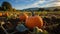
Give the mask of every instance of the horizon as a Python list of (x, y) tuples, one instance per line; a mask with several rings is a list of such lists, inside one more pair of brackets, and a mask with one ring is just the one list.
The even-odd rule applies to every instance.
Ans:
[(40, 7), (38, 8), (49, 7), (60, 6), (60, 0), (0, 0), (0, 7), (1, 5), (4, 1), (5, 1), (9, 2), (12, 6), (14, 8), (18, 10), (27, 9), (27, 8), (31, 8)]

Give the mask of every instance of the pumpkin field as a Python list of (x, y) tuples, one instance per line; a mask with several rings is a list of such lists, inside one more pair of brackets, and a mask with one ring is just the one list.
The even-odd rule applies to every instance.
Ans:
[(3, 34), (60, 34), (60, 12), (33, 12), (33, 15), (32, 12), (25, 12), (27, 11), (23, 12), (18, 11), (16, 12), (10, 12), (6, 11), (4, 12), (0, 12), (0, 33)]
[(60, 1), (58, 0), (0, 0), (0, 34), (60, 34)]

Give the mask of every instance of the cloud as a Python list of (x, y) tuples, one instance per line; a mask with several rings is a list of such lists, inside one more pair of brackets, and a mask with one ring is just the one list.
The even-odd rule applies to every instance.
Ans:
[(39, 1), (35, 3), (34, 2), (33, 6), (44, 3), (44, 1)]
[[(24, 6), (19, 7), (19, 6), (15, 8), (20, 9), (24, 9), (29, 8), (40, 7), (51, 7), (56, 6), (60, 6), (60, 0), (37, 0), (37, 1), (31, 4), (28, 4)], [(33, 0), (25, 0), (27, 2), (31, 1), (35, 1)], [(24, 0), (20, 0), (20, 1), (24, 1)], [(15, 0), (17, 1), (19, 0)]]
[(51, 7), (56, 6), (60, 6), (60, 2), (54, 2), (46, 5), (49, 5), (46, 7), (50, 7), (53, 6)]
[(60, 6), (60, 0), (55, 0), (54, 2), (46, 4), (47, 5), (43, 5), (49, 7)]
[(41, 0), (38, 1), (32, 4), (24, 6), (26, 7), (24, 8), (30, 8), (35, 7), (39, 7), (39, 4), (41, 4), (45, 2)]
[(40, 0), (30, 5), (27, 5), (25, 8), (37, 7), (49, 7), (56, 6), (60, 6), (60, 1), (59, 3), (60, 0), (48, 0), (50, 1), (46, 0)]

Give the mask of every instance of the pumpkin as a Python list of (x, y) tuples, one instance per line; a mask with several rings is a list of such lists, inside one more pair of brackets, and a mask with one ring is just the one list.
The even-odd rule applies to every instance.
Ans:
[(0, 16), (2, 16), (2, 13), (0, 13)]
[(27, 28), (22, 24), (18, 24), (16, 28), (17, 31), (22, 32), (24, 32), (29, 29)]
[(7, 12), (6, 11), (5, 16), (9, 16), (9, 13)]
[(25, 21), (28, 17), (26, 13), (22, 13), (19, 17), (21, 21)]
[(28, 28), (32, 29), (37, 26), (39, 28), (41, 28), (43, 25), (43, 21), (41, 17), (39, 16), (30, 16), (32, 17), (28, 17), (26, 20), (25, 24)]

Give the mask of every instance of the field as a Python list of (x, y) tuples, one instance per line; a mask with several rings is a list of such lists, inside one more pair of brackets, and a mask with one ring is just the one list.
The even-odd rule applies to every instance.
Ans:
[[(43, 20), (44, 23), (44, 26), (41, 29), (43, 30), (46, 30), (48, 32), (48, 34), (59, 34), (60, 33), (60, 11), (59, 12), (45, 12), (44, 10), (43, 12), (34, 12), (34, 15), (38, 15), (38, 16), (41, 16)], [(16, 32), (16, 30), (14, 30), (14, 26), (16, 27), (15, 25), (16, 23), (14, 25), (9, 24), (4, 21), (4, 18), (1, 18), (1, 16), (0, 16), (0, 20), (2, 20), (2, 21), (0, 21), (0, 24), (1, 24), (1, 22), (5, 22), (5, 24), (3, 24), (4, 28), (2, 27), (2, 29), (0, 28), (1, 31), (0, 31), (0, 33), (5, 34), (5, 33), (8, 34), (14, 32), (14, 34), (20, 33), (20, 34), (33, 34), (33, 30), (24, 31), (24, 32)], [(18, 12), (8, 12), (7, 10), (6, 12), (0, 12), (0, 13), (5, 13), (8, 12), (10, 16), (11, 14), (14, 14), (12, 15), (12, 18), (15, 18), (13, 17), (14, 15), (21, 15), (22, 13), (26, 13), (28, 16), (32, 16), (32, 13), (31, 12), (27, 12), (25, 11), (25, 12), (20, 12), (18, 11)], [(13, 28), (13, 30), (9, 28)], [(13, 21), (13, 19), (10, 18)], [(11, 25), (10, 27), (9, 25)], [(46, 32), (45, 34), (47, 34)], [(8, 19), (9, 20), (9, 18)], [(4, 28), (6, 28), (4, 29)], [(7, 30), (5, 31), (5, 30)], [(35, 34), (37, 34), (35, 33)], [(5, 19), (6, 20), (6, 19)], [(15, 20), (16, 21), (16, 20)], [(20, 23), (20, 22), (19, 22)], [(8, 26), (8, 27), (7, 26)], [(12, 26), (13, 26), (13, 27)], [(3, 29), (3, 30), (2, 29)], [(2, 32), (3, 32), (3, 33)]]
[[(57, 4), (55, 0), (52, 1), (50, 1), (49, 0), (46, 2), (46, 0), (36, 0), (36, 1), (33, 0), (33, 1), (32, 0), (23, 0), (23, 1), (22, 0), (20, 1), (20, 0), (1, 0), (1, 2), (0, 2), (0, 34), (60, 34), (60, 6), (59, 6), (60, 4), (59, 4), (59, 1), (57, 0)], [(41, 3), (40, 1), (42, 1)], [(46, 3), (45, 3), (46, 2)], [(11, 3), (11, 4), (10, 4)]]

